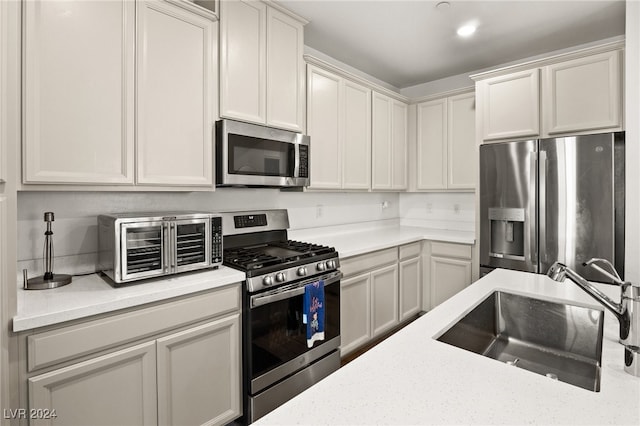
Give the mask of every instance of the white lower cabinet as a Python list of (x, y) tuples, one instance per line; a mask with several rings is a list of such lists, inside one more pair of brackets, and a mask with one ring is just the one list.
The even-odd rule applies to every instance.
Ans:
[(341, 356), (346, 355), (388, 332), (404, 321), (416, 315), (421, 309), (421, 273), (420, 242), (382, 250), (346, 259), (341, 262), (341, 269), (345, 276), (341, 283)]
[(414, 243), (400, 247), (399, 255), (400, 259), (398, 267), (399, 267), (399, 318), (401, 322), (418, 314), (422, 308), (422, 265), (420, 253), (421, 253), (421, 243)]
[(395, 326), (399, 323), (398, 312), (398, 297), (399, 293), (398, 282), (398, 265), (394, 264), (387, 267), (376, 270), (371, 272), (372, 318), (372, 337), (377, 337)]
[[(141, 310), (20, 336), (27, 355), (26, 369), (22, 372), (27, 389), (29, 409), (44, 409), (42, 418), (30, 422), (36, 425), (216, 425), (228, 423), (241, 416), (241, 370), (240, 291), (237, 285), (190, 298), (146, 308)], [(138, 335), (140, 340), (131, 341), (132, 335)], [(184, 326), (195, 321), (195, 326)]]
[(55, 424), (76, 425), (157, 425), (156, 370), (156, 350), (154, 341), (142, 344), (47, 373), (29, 379), (29, 408), (42, 411), (42, 418), (31, 418), (30, 425), (51, 425)]
[(371, 277), (370, 273), (365, 273), (341, 281), (341, 355), (347, 354), (366, 343), (371, 339)]
[(238, 338), (240, 331), (240, 322), (239, 313), (231, 316), (161, 338), (157, 340), (158, 408), (158, 425), (185, 425), (224, 424), (236, 418), (241, 411), (240, 385), (239, 381), (241, 352)]
[(424, 306), (429, 306), (433, 308), (451, 297), (468, 286), (472, 280), (472, 270), (471, 249), (471, 245), (436, 242), (430, 242), (428, 249), (428, 265), (426, 273), (428, 280), (425, 280), (425, 293), (429, 290), (429, 297), (423, 301)]

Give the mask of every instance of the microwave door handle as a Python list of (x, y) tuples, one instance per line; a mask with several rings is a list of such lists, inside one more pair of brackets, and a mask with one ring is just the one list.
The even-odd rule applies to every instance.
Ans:
[(300, 159), (300, 144), (295, 142), (294, 147), (294, 165), (293, 176), (291, 176), (295, 178), (299, 177)]

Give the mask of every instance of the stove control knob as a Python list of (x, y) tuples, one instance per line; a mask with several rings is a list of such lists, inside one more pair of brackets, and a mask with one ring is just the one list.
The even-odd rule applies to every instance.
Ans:
[(265, 276), (263, 279), (263, 283), (265, 286), (269, 286), (273, 284), (273, 277), (271, 276)]
[(282, 272), (278, 272), (280, 273), (277, 273), (275, 278), (277, 282), (282, 282), (286, 280), (286, 277), (284, 273)]
[(316, 267), (318, 271), (324, 271), (326, 269), (325, 264), (324, 262), (321, 262), (317, 264)]
[(299, 276), (305, 276), (307, 274), (307, 270), (306, 267), (300, 267), (299, 269), (298, 267), (297, 274)]
[(337, 266), (336, 265), (334, 260), (330, 260), (326, 262), (327, 268), (332, 269), (333, 269)]

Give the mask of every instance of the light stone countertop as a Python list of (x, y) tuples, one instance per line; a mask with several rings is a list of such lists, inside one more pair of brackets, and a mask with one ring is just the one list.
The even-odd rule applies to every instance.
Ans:
[(290, 231), (288, 236), (292, 239), (304, 240), (318, 244), (333, 246), (338, 251), (340, 258), (346, 258), (405, 244), (426, 240), (430, 240), (473, 245), (475, 241), (474, 232), (425, 228), (421, 227), (405, 226), (392, 223), (388, 225), (365, 224), (361, 225), (338, 226)]
[[(571, 282), (557, 283), (542, 275), (498, 269), (470, 286), (336, 372), (258, 421), (257, 425), (311, 424), (318, 425), (397, 424), (588, 424), (640, 425), (640, 380), (623, 371), (624, 348), (618, 342), (618, 321), (607, 310), (605, 318), (600, 392), (592, 392), (496, 361), (434, 340), (446, 329), (497, 289), (558, 301), (567, 300), (598, 308), (602, 307)], [(619, 287), (599, 285), (614, 300), (619, 300)]]
[(17, 313), (13, 320), (13, 331), (18, 332), (104, 313), (169, 299), (244, 281), (245, 273), (221, 265), (218, 269), (194, 272), (139, 282), (115, 288), (110, 284), (109, 278), (96, 274), (74, 277), (72, 283), (55, 289), (41, 290), (30, 290), (18, 289), (17, 302)]

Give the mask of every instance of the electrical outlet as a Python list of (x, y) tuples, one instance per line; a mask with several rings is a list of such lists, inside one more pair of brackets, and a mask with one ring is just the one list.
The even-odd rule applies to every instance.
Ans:
[(322, 204), (318, 204), (317, 206), (316, 204), (316, 218), (321, 218), (323, 215), (323, 206)]
[(459, 214), (460, 212), (460, 205), (458, 204), (454, 204), (453, 206), (453, 210), (455, 214)]
[(427, 203), (426, 206), (426, 212), (427, 214), (431, 214), (432, 213), (432, 209), (433, 209), (432, 203)]

